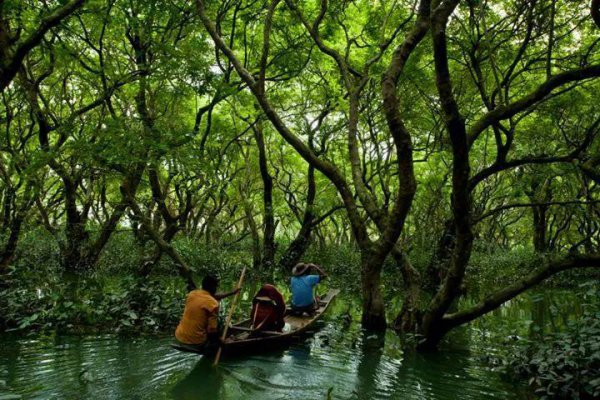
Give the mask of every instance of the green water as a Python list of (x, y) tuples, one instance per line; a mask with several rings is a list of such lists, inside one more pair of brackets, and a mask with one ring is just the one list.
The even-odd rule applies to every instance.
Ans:
[[(484, 360), (488, 355), (507, 350), (503, 337), (528, 335), (534, 325), (562, 324), (566, 318), (577, 316), (577, 298), (562, 292), (549, 295), (530, 295), (509, 304), (483, 320), (455, 333), (443, 351), (432, 354), (421, 354), (403, 351), (398, 337), (390, 332), (383, 336), (372, 335), (362, 332), (356, 323), (344, 323), (340, 315), (348, 308), (343, 299), (339, 299), (315, 333), (283, 350), (264, 349), (264, 353), (237, 358), (224, 358), (217, 369), (211, 367), (211, 360), (198, 356), (176, 352), (169, 347), (169, 337), (126, 337), (117, 335), (28, 337), (11, 334), (0, 335), (0, 378), (4, 387), (0, 387), (0, 398), (7, 393), (20, 395), (24, 399), (326, 399), (329, 389), (333, 399), (498, 399), (528, 398), (526, 389), (521, 385), (509, 383)], [(549, 302), (554, 312), (547, 311)]]

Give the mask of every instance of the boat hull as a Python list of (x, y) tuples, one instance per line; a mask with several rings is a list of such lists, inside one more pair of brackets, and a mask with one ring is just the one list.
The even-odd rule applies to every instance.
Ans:
[[(289, 308), (286, 312), (284, 319), (286, 323), (282, 332), (262, 331), (252, 330), (251, 323), (249, 319), (240, 322), (230, 327), (228, 336), (222, 344), (223, 351), (228, 354), (236, 354), (252, 352), (263, 352), (267, 350), (280, 348), (303, 338), (314, 330), (315, 325), (322, 317), (335, 297), (339, 294), (339, 289), (332, 289), (319, 301), (319, 306), (312, 315), (295, 315)], [(216, 353), (216, 348), (210, 348), (199, 351), (191, 347), (179, 344), (174, 344), (170, 346), (179, 351), (208, 355)]]

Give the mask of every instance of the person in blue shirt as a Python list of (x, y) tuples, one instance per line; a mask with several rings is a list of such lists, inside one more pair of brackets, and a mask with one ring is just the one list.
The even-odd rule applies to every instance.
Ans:
[[(292, 269), (291, 286), (292, 297), (291, 300), (292, 311), (297, 314), (301, 314), (305, 312), (312, 314), (316, 307), (316, 302), (313, 289), (317, 284), (327, 277), (322, 268), (314, 264), (309, 264), (299, 263)], [(309, 274), (313, 269), (318, 274)]]

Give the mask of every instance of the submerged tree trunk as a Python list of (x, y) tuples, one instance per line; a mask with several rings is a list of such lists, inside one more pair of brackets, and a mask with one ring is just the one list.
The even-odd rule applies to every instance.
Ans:
[(385, 330), (387, 327), (384, 303), (381, 291), (381, 271), (384, 260), (381, 256), (377, 256), (372, 252), (361, 251), (362, 277), (362, 316), (361, 323), (364, 328), (378, 331)]
[(419, 273), (412, 265), (407, 255), (397, 246), (392, 250), (392, 254), (402, 274), (404, 286), (404, 294), (403, 303), (400, 311), (394, 322), (394, 329), (401, 332), (417, 332), (420, 326), (422, 314), (420, 307), (421, 285), (421, 278)]
[(436, 75), (436, 86), (441, 99), (445, 126), (450, 138), (453, 158), (452, 173), (452, 191), (451, 204), (456, 236), (454, 249), (448, 270), (439, 289), (431, 301), (423, 317), (421, 330), (425, 338), (420, 347), (424, 349), (436, 347), (447, 331), (443, 318), (450, 307), (460, 295), (466, 268), (470, 259), (473, 240), (472, 224), (471, 217), (472, 209), (471, 194), (469, 186), (470, 171), (469, 154), (469, 147), (464, 118), (460, 113), (458, 104), (454, 96), (448, 63), (446, 36), (446, 25), (449, 17), (459, 2), (455, 0), (444, 4), (434, 11), (431, 16), (431, 31), (433, 42), (435, 71)]

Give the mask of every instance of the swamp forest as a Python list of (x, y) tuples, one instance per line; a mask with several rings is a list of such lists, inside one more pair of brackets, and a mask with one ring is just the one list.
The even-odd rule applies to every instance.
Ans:
[[(0, 0), (0, 399), (600, 399), (600, 0)], [(283, 293), (280, 327), (260, 329), (271, 314), (258, 324), (259, 304), (277, 305), (263, 290)], [(195, 318), (197, 342), (181, 334), (189, 317)], [(298, 282), (310, 282), (307, 305), (300, 304)], [(254, 348), (248, 354), (231, 350), (240, 343)], [(178, 351), (193, 344), (202, 355)], [(192, 310), (194, 300), (203, 302), (200, 314)]]

